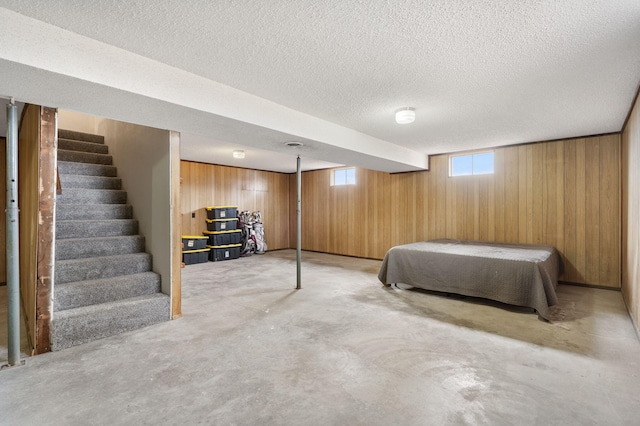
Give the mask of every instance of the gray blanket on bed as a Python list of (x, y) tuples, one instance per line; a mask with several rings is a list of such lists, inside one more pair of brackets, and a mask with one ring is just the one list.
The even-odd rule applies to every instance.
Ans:
[(442, 239), (392, 247), (385, 256), (378, 277), (383, 284), (402, 283), (429, 290), (446, 292), (489, 299), (513, 305), (530, 307), (536, 310), (542, 318), (549, 319), (549, 307), (557, 303), (556, 288), (559, 270), (559, 254), (553, 246), (494, 243)]

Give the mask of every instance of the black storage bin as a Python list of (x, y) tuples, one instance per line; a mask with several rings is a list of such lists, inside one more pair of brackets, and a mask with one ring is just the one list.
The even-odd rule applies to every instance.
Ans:
[(237, 217), (237, 206), (212, 206), (210, 207), (206, 207), (207, 217), (209, 219), (228, 219)]
[(207, 246), (220, 246), (234, 244), (239, 244), (241, 241), (241, 232), (240, 228), (235, 230), (225, 231), (205, 231), (203, 234), (208, 237)]
[(192, 250), (205, 249), (207, 245), (208, 238), (204, 236), (196, 236), (182, 235), (182, 242), (183, 246), (182, 249), (183, 251), (188, 250)]
[(232, 245), (218, 246), (210, 246), (209, 261), (218, 261), (235, 259), (239, 258), (240, 254), (241, 244), (230, 244)]
[(209, 231), (222, 231), (235, 230), (237, 223), (238, 218), (232, 218), (228, 219), (206, 219), (207, 229)]
[(204, 263), (208, 261), (210, 251), (209, 247), (204, 249), (196, 250), (187, 250), (182, 252), (183, 263), (186, 265), (201, 263)]

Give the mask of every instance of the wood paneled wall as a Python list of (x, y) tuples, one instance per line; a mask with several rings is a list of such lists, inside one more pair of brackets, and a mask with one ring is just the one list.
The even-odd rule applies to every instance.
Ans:
[(640, 100), (637, 99), (622, 136), (622, 228), (622, 292), (637, 330), (640, 336), (640, 165)]
[(265, 237), (269, 250), (289, 248), (289, 176), (286, 174), (185, 161), (181, 161), (181, 176), (182, 180), (181, 191), (182, 235), (201, 235), (206, 228), (204, 207), (218, 205), (237, 205), (240, 210), (261, 211), (264, 224)]
[[(330, 170), (306, 172), (302, 176), (303, 248), (309, 250), (380, 259), (391, 246), (417, 241), (439, 238), (468, 239), (507, 242), (548, 244), (558, 247), (566, 270), (560, 279), (565, 281), (619, 288), (620, 280), (620, 134), (532, 144), (495, 149), (495, 174), (480, 176), (448, 177), (448, 155), (430, 157), (430, 171), (394, 174), (357, 169), (357, 185), (332, 187), (330, 183)], [(296, 185), (291, 185), (293, 198)], [(292, 232), (292, 246), (296, 237)]]

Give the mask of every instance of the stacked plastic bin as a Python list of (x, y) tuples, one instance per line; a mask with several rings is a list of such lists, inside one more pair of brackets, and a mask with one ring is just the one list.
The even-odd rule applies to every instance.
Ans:
[(205, 208), (207, 213), (207, 231), (203, 233), (208, 238), (207, 247), (209, 250), (209, 261), (216, 261), (236, 259), (240, 257), (241, 239), (241, 230), (237, 229), (237, 206), (212, 206)]
[(210, 250), (207, 246), (207, 236), (188, 236), (182, 235), (182, 262), (186, 265), (208, 262)]

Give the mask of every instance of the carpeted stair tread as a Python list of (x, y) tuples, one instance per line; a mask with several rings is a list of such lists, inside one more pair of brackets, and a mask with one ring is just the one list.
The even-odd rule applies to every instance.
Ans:
[(71, 162), (88, 163), (106, 165), (112, 165), (112, 156), (107, 154), (101, 154), (88, 152), (72, 151), (62, 149), (58, 149), (57, 153), (59, 161)]
[(58, 139), (68, 139), (96, 143), (100, 144), (104, 144), (104, 136), (74, 131), (63, 129), (58, 129)]
[(107, 145), (93, 142), (88, 142), (77, 140), (58, 138), (58, 149), (61, 149), (71, 151), (75, 151), (90, 152), (102, 154), (108, 154), (109, 147)]
[(100, 176), (117, 177), (117, 167), (110, 165), (96, 164), (68, 161), (64, 161), (58, 158), (58, 170), (59, 174), (68, 174), (83, 175)]
[(69, 188), (100, 189), (109, 189), (120, 190), (122, 186), (120, 178), (116, 177), (91, 176), (83, 175), (61, 174), (60, 179), (61, 185), (63, 189), (62, 193)]
[(80, 238), (56, 239), (56, 260), (62, 260), (86, 258), (104, 256), (110, 256), (122, 254), (139, 253), (144, 251), (145, 247), (145, 238), (140, 235), (127, 235), (129, 236)]
[(132, 219), (132, 206), (128, 204), (100, 204), (96, 205), (92, 204), (56, 204), (56, 221), (91, 220)]
[(131, 254), (110, 256), (97, 257), (78, 259), (56, 260), (55, 265), (55, 284), (113, 277), (121, 275), (127, 275), (151, 271), (151, 255), (146, 253)]
[(125, 204), (127, 201), (127, 192), (120, 190), (94, 189), (88, 188), (62, 188), (62, 193), (57, 196), (57, 204)]
[(161, 289), (160, 276), (153, 272), (145, 272), (141, 273), (107, 278), (55, 284), (54, 299), (54, 311), (59, 311), (131, 298), (145, 295), (149, 295), (159, 293)]
[(56, 220), (56, 240), (71, 238), (108, 237), (114, 236), (135, 235), (138, 233), (138, 224), (137, 220), (131, 219), (115, 219), (113, 220)]
[(52, 350), (56, 351), (95, 340), (141, 328), (150, 325), (170, 320), (170, 297), (161, 293), (137, 297), (124, 300), (82, 307), (56, 312), (52, 322), (51, 338)]

